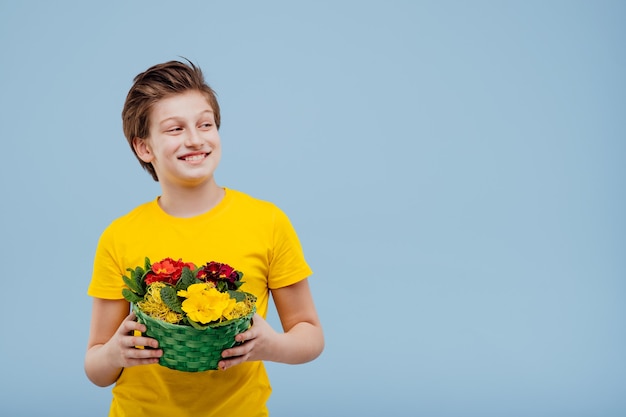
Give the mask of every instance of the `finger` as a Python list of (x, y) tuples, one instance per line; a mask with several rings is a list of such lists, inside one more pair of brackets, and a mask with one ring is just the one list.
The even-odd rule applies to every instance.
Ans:
[(135, 352), (129, 353), (125, 360), (125, 366), (145, 365), (158, 363), (163, 353), (159, 350), (146, 350), (134, 349)]
[(144, 347), (150, 349), (158, 349), (159, 345), (157, 340), (152, 338), (141, 336), (130, 336), (125, 344), (129, 347)]
[(126, 334), (133, 334), (134, 330), (142, 333), (146, 331), (147, 327), (143, 324), (135, 321), (129, 320), (124, 320), (120, 326), (120, 332)]
[(244, 362), (247, 358), (244, 356), (236, 356), (238, 357), (234, 357), (227, 359), (221, 360), (218, 364), (218, 369), (221, 370), (225, 370), (231, 367)]
[(236, 342), (243, 343), (247, 341), (249, 341), (255, 338), (256, 338), (256, 331), (257, 330), (252, 327), (242, 333), (237, 334), (235, 337)]
[(161, 349), (143, 349), (131, 348), (133, 349), (128, 349), (127, 356), (129, 358), (141, 359), (156, 358), (160, 358), (163, 353)]
[(243, 349), (243, 347), (234, 347), (236, 348), (232, 348), (224, 350), (221, 354), (222, 358), (231, 358), (241, 356), (245, 354), (246, 353)]
[(222, 352), (222, 358), (245, 357), (247, 359), (250, 355), (254, 348), (255, 344), (255, 340), (248, 340), (246, 343), (226, 349)]
[(159, 362), (159, 358), (145, 358), (143, 359), (131, 359), (127, 360), (127, 362), (124, 367), (128, 367), (142, 365), (147, 365), (158, 364)]

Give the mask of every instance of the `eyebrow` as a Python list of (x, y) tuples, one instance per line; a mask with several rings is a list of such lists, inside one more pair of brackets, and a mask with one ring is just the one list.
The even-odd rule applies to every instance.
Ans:
[[(173, 116), (165, 119), (159, 122), (159, 126), (160, 126), (170, 121), (176, 121), (182, 117), (179, 116)], [(212, 110), (206, 109), (197, 114), (197, 117), (201, 117), (206, 114), (209, 114), (214, 117), (214, 113)]]

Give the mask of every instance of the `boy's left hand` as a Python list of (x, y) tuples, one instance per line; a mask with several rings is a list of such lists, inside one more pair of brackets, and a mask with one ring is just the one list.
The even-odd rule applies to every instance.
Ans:
[(269, 347), (273, 339), (278, 335), (265, 319), (258, 314), (254, 314), (252, 321), (253, 325), (246, 331), (235, 336), (236, 341), (243, 344), (224, 350), (222, 353), (223, 360), (218, 363), (218, 370), (224, 370), (241, 363), (248, 361), (252, 361), (263, 360), (267, 358), (267, 353), (272, 350)]

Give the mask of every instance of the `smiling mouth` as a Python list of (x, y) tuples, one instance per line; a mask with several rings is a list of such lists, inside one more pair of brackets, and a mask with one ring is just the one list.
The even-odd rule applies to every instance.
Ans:
[(207, 157), (210, 153), (204, 153), (200, 154), (197, 154), (185, 156), (184, 156), (178, 159), (192, 162), (195, 161), (199, 161)]

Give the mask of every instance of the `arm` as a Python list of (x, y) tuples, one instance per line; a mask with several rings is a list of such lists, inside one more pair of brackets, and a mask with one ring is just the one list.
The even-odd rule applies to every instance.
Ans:
[(314, 359), (320, 355), (324, 347), (324, 338), (321, 326), (314, 304), (307, 278), (290, 286), (272, 290), (272, 294), (284, 332), (278, 333), (272, 329), (269, 325), (261, 316), (257, 315), (253, 318), (254, 325), (248, 330), (236, 336), (236, 340), (245, 344), (234, 348), (225, 350), (222, 355), (225, 359), (218, 364), (221, 370), (245, 361), (265, 360), (291, 364), (305, 363)]
[(92, 316), (87, 350), (85, 358), (85, 371), (89, 379), (98, 386), (108, 386), (115, 382), (124, 368), (136, 365), (157, 363), (162, 351), (158, 349), (138, 349), (134, 346), (148, 346), (154, 348), (158, 348), (158, 343), (155, 339), (133, 335), (135, 330), (142, 332), (146, 332), (146, 327), (136, 322), (134, 313), (129, 314), (129, 303), (124, 300), (109, 300), (94, 298), (92, 310)]

